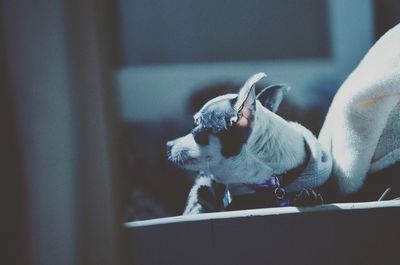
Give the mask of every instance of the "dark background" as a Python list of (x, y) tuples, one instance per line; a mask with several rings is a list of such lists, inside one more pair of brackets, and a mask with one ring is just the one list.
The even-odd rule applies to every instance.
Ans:
[(121, 63), (125, 66), (129, 65), (214, 62), (229, 61), (256, 61), (270, 59), (317, 58), (330, 56), (327, 2), (323, 1), (308, 0), (300, 2), (296, 1), (263, 0), (253, 0), (246, 3), (241, 0), (219, 1), (197, 1), (191, 2), (183, 0), (160, 1), (152, 0), (127, 1), (123, 0), (120, 2), (121, 40)]

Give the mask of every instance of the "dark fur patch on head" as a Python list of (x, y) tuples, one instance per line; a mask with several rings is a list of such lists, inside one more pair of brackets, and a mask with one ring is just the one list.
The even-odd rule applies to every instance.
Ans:
[(221, 143), (222, 148), (221, 152), (224, 157), (230, 157), (235, 156), (239, 154), (243, 145), (247, 140), (250, 134), (251, 130), (250, 128), (241, 128), (234, 125), (230, 125), (230, 121), (232, 117), (236, 116), (237, 114), (233, 106), (237, 98), (233, 98), (231, 99), (227, 99), (216, 102), (208, 106), (200, 112), (201, 114), (198, 127), (203, 130), (207, 129), (211, 133), (219, 138)]
[(208, 128), (205, 128), (201, 126), (196, 126), (191, 132), (196, 143), (203, 146), (208, 145), (209, 141), (209, 136), (211, 132), (212, 131)]
[(233, 126), (223, 131), (217, 135), (219, 138), (221, 142), (222, 148), (221, 152), (224, 157), (230, 157), (235, 156), (239, 154), (243, 145), (247, 140), (250, 134), (250, 128), (243, 128), (233, 125)]

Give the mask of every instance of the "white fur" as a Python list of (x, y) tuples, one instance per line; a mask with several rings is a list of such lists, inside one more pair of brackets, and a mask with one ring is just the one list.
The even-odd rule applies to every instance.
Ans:
[(247, 146), (255, 157), (272, 168), (274, 174), (281, 174), (302, 164), (305, 158), (304, 141), (303, 135), (297, 130), (293, 128), (293, 123), (288, 122), (279, 116), (263, 107), (260, 102), (257, 101), (256, 112), (253, 131), (248, 141)]

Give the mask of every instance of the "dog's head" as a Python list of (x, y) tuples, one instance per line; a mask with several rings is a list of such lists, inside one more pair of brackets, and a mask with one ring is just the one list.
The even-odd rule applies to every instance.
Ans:
[[(207, 102), (194, 116), (194, 129), (187, 135), (167, 143), (167, 151), (169, 160), (183, 168), (191, 170), (201, 170), (205, 171), (209, 170), (213, 175), (221, 173), (227, 178), (236, 172), (241, 163), (246, 162), (245, 160), (249, 158), (249, 154), (245, 146), (248, 139), (257, 129), (256, 123), (257, 121), (256, 116), (260, 112), (264, 115), (269, 112), (275, 112), (289, 87), (285, 85), (273, 85), (263, 89), (256, 97), (255, 90), (255, 84), (267, 75), (263, 73), (259, 73), (252, 76), (248, 79), (240, 90), (238, 94), (228, 94), (217, 97)], [(224, 182), (224, 176), (215, 177)]]

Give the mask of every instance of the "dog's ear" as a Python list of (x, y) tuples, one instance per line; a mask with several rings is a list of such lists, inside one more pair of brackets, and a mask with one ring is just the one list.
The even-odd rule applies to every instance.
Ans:
[(263, 106), (270, 110), (270, 111), (275, 112), (277, 111), (279, 106), (282, 101), (284, 96), (290, 89), (289, 85), (283, 84), (275, 84), (265, 88), (258, 94), (256, 98), (261, 102)]
[(238, 126), (247, 127), (251, 124), (249, 123), (254, 117), (254, 113), (256, 104), (255, 85), (258, 81), (267, 76), (265, 73), (257, 73), (249, 78), (245, 83), (243, 87), (239, 91), (237, 99), (234, 105), (237, 115), (231, 119), (231, 124), (236, 123)]

